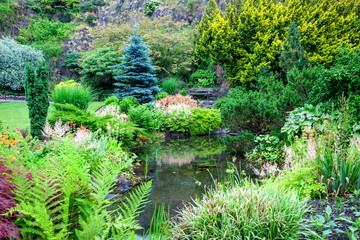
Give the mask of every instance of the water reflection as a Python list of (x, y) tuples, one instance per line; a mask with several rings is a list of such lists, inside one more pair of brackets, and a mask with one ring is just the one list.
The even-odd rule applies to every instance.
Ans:
[(139, 219), (141, 226), (148, 228), (155, 205), (160, 205), (163, 203), (170, 207), (172, 216), (183, 206), (184, 202), (191, 202), (192, 199), (204, 193), (204, 189), (213, 185), (214, 180), (223, 178), (229, 162), (233, 156), (225, 153), (226, 146), (222, 144), (216, 139), (205, 137), (193, 137), (189, 139), (175, 139), (150, 145), (134, 151), (139, 155), (140, 159), (150, 159), (148, 176), (153, 179), (153, 184), (150, 198), (152, 202), (147, 205), (144, 212)]

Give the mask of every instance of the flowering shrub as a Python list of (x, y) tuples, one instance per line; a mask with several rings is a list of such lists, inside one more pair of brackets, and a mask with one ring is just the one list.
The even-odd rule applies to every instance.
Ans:
[(69, 122), (68, 122), (63, 125), (61, 119), (60, 119), (56, 121), (53, 128), (50, 125), (48, 121), (46, 121), (43, 129), (42, 133), (45, 138), (49, 138), (54, 136), (61, 137), (65, 135), (69, 130), (70, 129)]
[(14, 147), (18, 141), (16, 138), (12, 138), (12, 137), (8, 135), (10, 134), (2, 133), (0, 131), (0, 144), (2, 144), (8, 147)]
[(190, 96), (185, 96), (178, 94), (174, 95), (169, 95), (162, 99), (156, 101), (156, 105), (158, 108), (165, 109), (172, 105), (178, 105), (180, 104), (187, 105), (192, 108), (198, 108), (197, 102)]

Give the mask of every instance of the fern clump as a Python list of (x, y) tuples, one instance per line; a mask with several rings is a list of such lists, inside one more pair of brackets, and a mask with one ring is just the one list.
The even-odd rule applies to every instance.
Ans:
[[(132, 168), (133, 159), (120, 149), (120, 145), (104, 138), (95, 139), (95, 133), (87, 133), (93, 136), (82, 142), (76, 141), (76, 137), (69, 135), (51, 140), (36, 148), (40, 155), (29, 155), (25, 162), (21, 157), (13, 161), (7, 161), (6, 164), (9, 169), (19, 169), (12, 174), (11, 184), (16, 187), (13, 191), (17, 205), (10, 206), (7, 215), (18, 214), (16, 224), (19, 228), (20, 239), (107, 239), (111, 238), (118, 239), (133, 235), (133, 230), (140, 228), (135, 219), (139, 215), (139, 210), (147, 201), (151, 186), (151, 182), (141, 185), (122, 202), (119, 209), (109, 210), (114, 201), (109, 195), (115, 189), (118, 175), (129, 175)], [(6, 156), (13, 150), (19, 150), (25, 146), (19, 143), (11, 148), (1, 148)]]

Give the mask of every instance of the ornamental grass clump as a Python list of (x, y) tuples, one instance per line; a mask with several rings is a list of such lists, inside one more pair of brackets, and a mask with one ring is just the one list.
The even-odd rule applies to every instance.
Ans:
[[(86, 110), (88, 107), (90, 102), (93, 98), (91, 89), (83, 86), (81, 84), (77, 83), (72, 80), (71, 80), (64, 83), (61, 83), (56, 86), (55, 87), (52, 93), (52, 98), (54, 102), (54, 103), (65, 104), (71, 104), (82, 110)], [(61, 110), (61, 106), (54, 106), (57, 110)]]
[(199, 239), (242, 239), (297, 239), (299, 235), (299, 230), (302, 224), (302, 216), (305, 212), (306, 206), (305, 202), (299, 200), (296, 193), (290, 190), (283, 191), (269, 184), (260, 186), (245, 180), (244, 184), (235, 184), (229, 187), (220, 184), (215, 190), (211, 191), (201, 199), (196, 199), (193, 204), (186, 207), (181, 211), (177, 221), (173, 223), (173, 228), (171, 232), (171, 239), (190, 239), (194, 240)]

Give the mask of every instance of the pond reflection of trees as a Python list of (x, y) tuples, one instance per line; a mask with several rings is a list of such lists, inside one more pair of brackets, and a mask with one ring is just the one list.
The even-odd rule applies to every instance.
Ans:
[(181, 166), (185, 164), (189, 164), (193, 161), (194, 161), (196, 157), (195, 155), (191, 155), (178, 157), (164, 154), (165, 155), (163, 155), (157, 159), (157, 163), (158, 165), (167, 164), (176, 164), (179, 166)]
[(187, 164), (189, 164), (195, 160), (197, 156), (205, 157), (223, 153), (226, 149), (226, 146), (220, 143), (217, 139), (213, 139), (206, 137), (195, 137), (197, 138), (181, 139), (171, 140), (161, 143), (161, 145), (158, 149), (156, 156), (157, 162), (158, 165), (169, 164), (181, 166)]

